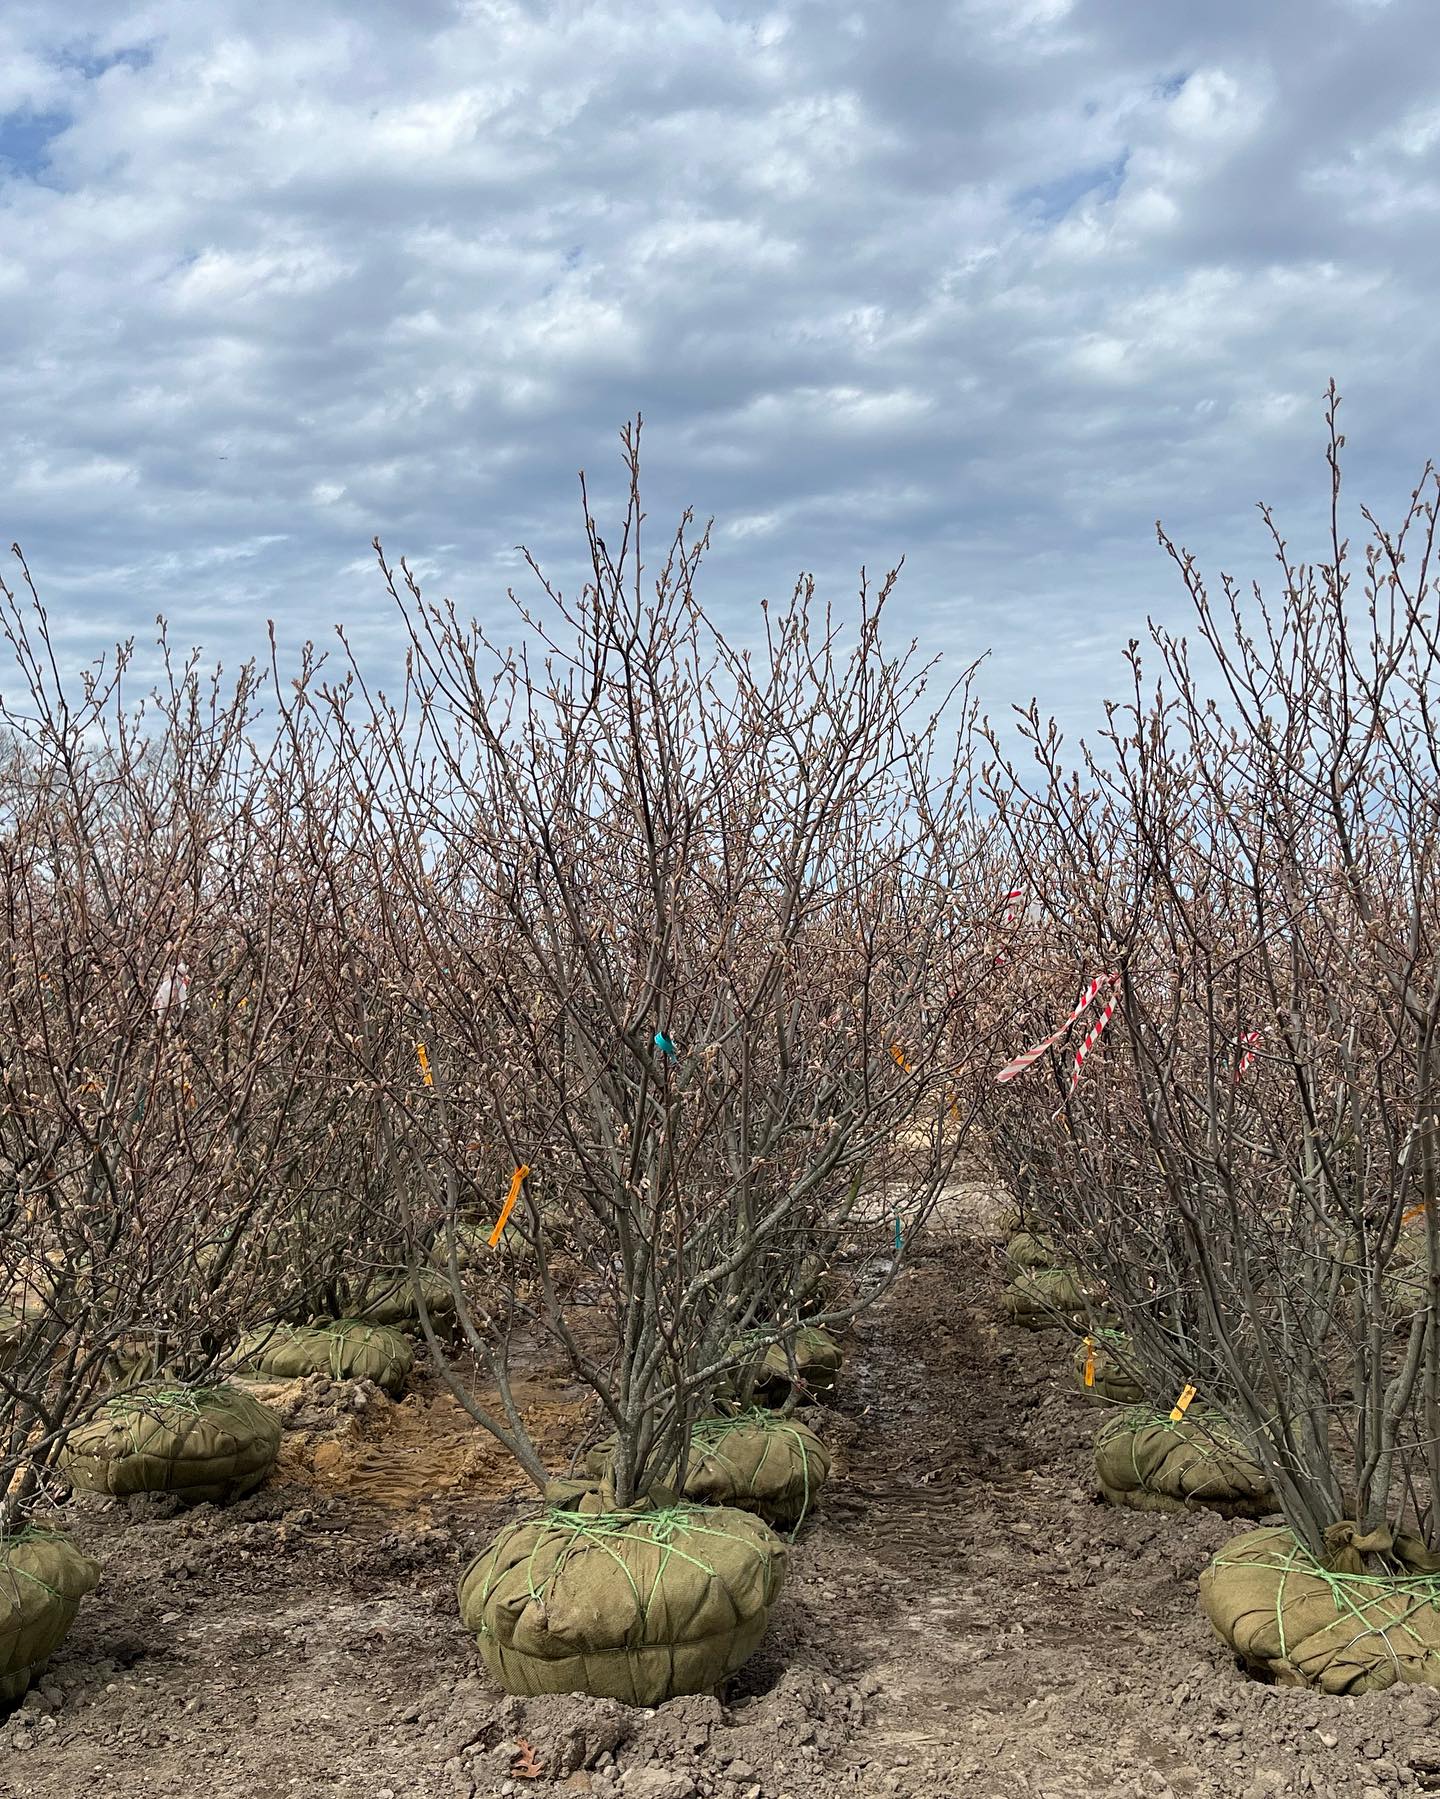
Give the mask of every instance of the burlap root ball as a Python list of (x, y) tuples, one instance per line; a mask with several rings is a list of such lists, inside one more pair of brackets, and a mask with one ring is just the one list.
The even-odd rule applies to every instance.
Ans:
[(997, 1215), (995, 1228), (999, 1236), (1008, 1239), (1026, 1228), (1025, 1217), (1017, 1201), (1007, 1198), (1002, 1204)]
[[(797, 1417), (778, 1418), (768, 1411), (756, 1410), (735, 1416), (701, 1419), (693, 1427), (684, 1482), (675, 1483), (672, 1469), (666, 1480), (687, 1500), (703, 1505), (730, 1506), (752, 1512), (777, 1528), (796, 1528), (814, 1505), (829, 1476), (832, 1458), (819, 1436)], [(586, 1459), (587, 1472), (598, 1479), (609, 1478), (613, 1456), (613, 1438), (599, 1445)]]
[[(1253, 1674), (1281, 1685), (1303, 1685), (1339, 1695), (1378, 1691), (1399, 1683), (1440, 1687), (1440, 1562), (1418, 1542), (1382, 1531), (1363, 1538), (1346, 1522), (1327, 1532), (1326, 1561), (1320, 1563), (1285, 1527), (1258, 1529), (1235, 1537), (1221, 1549), (1199, 1578), (1201, 1605), (1220, 1637)], [(1362, 1574), (1366, 1551), (1383, 1553), (1395, 1568), (1394, 1574)]]
[(1123, 1332), (1098, 1330), (1084, 1338), (1076, 1348), (1072, 1360), (1073, 1383), (1087, 1396), (1106, 1403), (1127, 1406), (1141, 1405), (1145, 1398), (1144, 1391), (1128, 1359), (1129, 1339)]
[(1193, 1407), (1178, 1421), (1139, 1405), (1102, 1424), (1094, 1445), (1095, 1468), (1102, 1492), (1109, 1502), (1136, 1510), (1172, 1512), (1205, 1508), (1227, 1517), (1259, 1518), (1279, 1509), (1262, 1467), (1222, 1417)]
[(370, 1380), (394, 1397), (402, 1391), (413, 1366), (414, 1354), (408, 1341), (394, 1329), (359, 1319), (343, 1319), (324, 1325), (268, 1327), (250, 1333), (237, 1345), (235, 1373), (243, 1378), (301, 1379), (318, 1372), (337, 1380)]
[(1035, 1269), (1053, 1268), (1062, 1265), (1062, 1257), (1053, 1242), (1045, 1236), (1021, 1229), (1010, 1236), (1006, 1248), (1006, 1276), (1010, 1281)]
[(762, 1405), (781, 1406), (787, 1402), (793, 1390), (800, 1404), (826, 1400), (833, 1395), (843, 1357), (841, 1349), (825, 1330), (815, 1326), (804, 1326), (789, 1340), (793, 1349), (797, 1380), (793, 1384), (785, 1342), (769, 1344), (762, 1356), (753, 1389), (756, 1400)]
[(8, 1539), (0, 1537), (0, 1703), (11, 1703), (21, 1698), (68, 1634), (82, 1599), (94, 1588), (100, 1577), (100, 1567), (61, 1535), (28, 1529)]
[(1062, 1328), (1083, 1331), (1093, 1326), (1104, 1326), (1114, 1318), (1098, 1287), (1072, 1267), (1034, 1268), (1011, 1281), (1004, 1291), (1003, 1304), (1007, 1319), (1020, 1327), (1035, 1330)]
[(71, 1434), (61, 1454), (61, 1466), (75, 1488), (115, 1496), (172, 1492), (190, 1503), (223, 1502), (246, 1496), (262, 1484), (274, 1465), (281, 1441), (281, 1425), (274, 1412), (235, 1387), (189, 1388), (153, 1383), (130, 1388), (107, 1401), (93, 1417)]
[(657, 1510), (642, 1506), (621, 1512), (550, 1510), (533, 1520), (510, 1525), (470, 1564), (458, 1586), (461, 1621), (475, 1635), (485, 1667), (508, 1692), (521, 1695), (577, 1692), (653, 1707), (675, 1696), (712, 1691), (758, 1648), (783, 1579), (786, 1546), (759, 1518), (738, 1509), (680, 1505)]
[[(480, 1264), (488, 1252), (493, 1257), (496, 1252), (491, 1250), (488, 1241), (493, 1227), (474, 1223), (456, 1222), (452, 1232), (442, 1228), (437, 1234), (431, 1252), (431, 1260), (436, 1268), (443, 1271), (449, 1269), (452, 1234), (456, 1267), (461, 1271)], [(506, 1231), (500, 1242), (505, 1243), (512, 1237), (513, 1226), (507, 1225)], [(524, 1247), (523, 1240), (514, 1232), (514, 1246), (517, 1250)]]
[(1382, 1302), (1392, 1330), (1408, 1331), (1416, 1314), (1424, 1310), (1430, 1303), (1430, 1274), (1423, 1220), (1418, 1226), (1414, 1223), (1406, 1227), (1380, 1283)]
[(423, 1293), (426, 1307), (436, 1325), (453, 1317), (456, 1311), (455, 1296), (447, 1279), (438, 1270), (420, 1267), (413, 1280), (404, 1269), (378, 1274), (358, 1288), (349, 1307), (350, 1315), (358, 1319), (395, 1328), (413, 1327), (420, 1319), (419, 1293)]

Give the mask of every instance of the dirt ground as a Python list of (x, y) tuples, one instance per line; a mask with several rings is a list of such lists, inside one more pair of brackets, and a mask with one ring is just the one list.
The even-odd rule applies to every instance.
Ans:
[[(1440, 1695), (1415, 1689), (1346, 1701), (1259, 1686), (1237, 1672), (1197, 1609), (1195, 1574), (1235, 1527), (1204, 1514), (1180, 1519), (1113, 1511), (1094, 1502), (1088, 1448), (1100, 1414), (1068, 1381), (1067, 1338), (1016, 1332), (999, 1322), (999, 1247), (986, 1231), (985, 1196), (971, 1192), (849, 1342), (838, 1405), (814, 1420), (838, 1452), (836, 1477), (796, 1544), (767, 1645), (720, 1699), (684, 1699), (647, 1713), (577, 1698), (509, 1700), (488, 1681), (455, 1612), (454, 1581), (471, 1554), (524, 1500), (511, 1463), (471, 1428), (432, 1375), (398, 1408), (373, 1389), (310, 1382), (270, 1393), (290, 1427), (276, 1480), (239, 1507), (174, 1513), (161, 1503), (67, 1508), (71, 1530), (106, 1570), (40, 1689), (0, 1724), (0, 1799), (491, 1799), (492, 1795), (587, 1793), (598, 1799), (980, 1798), (1252, 1799), (1294, 1793), (1373, 1799), (1398, 1791), (1440, 1791)], [(541, 1373), (523, 1397), (559, 1468), (583, 1427), (584, 1395)]]

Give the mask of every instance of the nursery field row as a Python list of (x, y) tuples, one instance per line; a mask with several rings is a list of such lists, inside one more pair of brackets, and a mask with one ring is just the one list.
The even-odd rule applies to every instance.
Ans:
[[(71, 1529), (106, 1572), (37, 1696), (4, 1727), (0, 1794), (47, 1799), (83, 1789), (190, 1799), (199, 1770), (215, 1799), (275, 1793), (355, 1799), (485, 1799), (502, 1791), (744, 1795), (1008, 1799), (1011, 1794), (1213, 1799), (1306, 1792), (1356, 1799), (1440, 1781), (1440, 1704), (1423, 1688), (1351, 1701), (1260, 1686), (1238, 1674), (1194, 1603), (1197, 1573), (1239, 1526), (1204, 1511), (1160, 1517), (1099, 1505), (1090, 1454), (1098, 1413), (1074, 1387), (1068, 1339), (1016, 1330), (1004, 1319), (995, 1202), (979, 1187), (954, 1195), (889, 1300), (855, 1328), (841, 1388), (816, 1423), (836, 1452), (836, 1473), (795, 1547), (768, 1641), (719, 1699), (679, 1699), (645, 1715), (579, 1696), (511, 1701), (489, 1684), (455, 1612), (452, 1583), (471, 1550), (523, 1504), (511, 1462), (476, 1435), (429, 1371), (401, 1404), (321, 1380), (259, 1389), (287, 1418), (280, 1466), (270, 1485), (236, 1507), (166, 1515), (162, 1500), (71, 1507)], [(586, 1400), (557, 1366), (537, 1368), (523, 1396), (557, 1458), (582, 1430)], [(528, 1783), (510, 1774), (523, 1738), (547, 1774)]]

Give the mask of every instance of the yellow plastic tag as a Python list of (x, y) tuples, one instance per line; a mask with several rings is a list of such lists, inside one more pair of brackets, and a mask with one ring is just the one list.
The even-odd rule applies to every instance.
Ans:
[(415, 1047), (423, 1083), (428, 1088), (433, 1088), (434, 1083), (426, 1047), (423, 1042), (416, 1042)]
[(1178, 1422), (1182, 1420), (1190, 1405), (1196, 1396), (1197, 1390), (1193, 1384), (1186, 1384), (1170, 1414), (1170, 1422)]
[(498, 1220), (488, 1240), (488, 1245), (493, 1248), (497, 1245), (517, 1201), (523, 1182), (530, 1172), (530, 1165), (521, 1165), (513, 1173), (509, 1190)]
[(1086, 1352), (1083, 1375), (1085, 1388), (1090, 1388), (1094, 1386), (1095, 1364), (1093, 1339), (1088, 1337), (1083, 1341)]

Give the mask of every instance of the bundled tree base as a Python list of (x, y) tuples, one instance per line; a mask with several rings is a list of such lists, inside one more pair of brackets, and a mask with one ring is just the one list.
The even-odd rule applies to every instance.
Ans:
[(1010, 1234), (1006, 1248), (1006, 1263), (1007, 1277), (1013, 1280), (1033, 1270), (1055, 1268), (1061, 1261), (1060, 1253), (1052, 1242), (1044, 1236), (1027, 1230), (1018, 1230)]
[(12, 1703), (22, 1697), (69, 1632), (82, 1599), (94, 1588), (100, 1577), (100, 1567), (59, 1535), (33, 1529), (9, 1538), (0, 1537), (0, 1703)]
[(1259, 1518), (1280, 1509), (1262, 1468), (1221, 1417), (1193, 1410), (1178, 1421), (1139, 1405), (1104, 1423), (1094, 1445), (1095, 1468), (1101, 1491), (1108, 1502), (1141, 1511), (1170, 1512), (1203, 1509), (1228, 1517)]
[(793, 1379), (786, 1343), (771, 1343), (761, 1358), (753, 1387), (754, 1397), (761, 1405), (778, 1408), (787, 1404), (792, 1396), (801, 1404), (827, 1400), (833, 1396), (843, 1358), (841, 1349), (825, 1330), (815, 1326), (804, 1326), (788, 1341), (794, 1357), (795, 1375)]
[(1096, 1329), (1076, 1347), (1072, 1362), (1073, 1379), (1077, 1387), (1088, 1396), (1107, 1403), (1133, 1407), (1143, 1404), (1145, 1393), (1127, 1360), (1129, 1339), (1124, 1332)]
[(456, 1311), (455, 1297), (447, 1279), (436, 1270), (421, 1267), (413, 1278), (402, 1269), (392, 1275), (378, 1277), (359, 1290), (350, 1308), (352, 1316), (357, 1319), (394, 1328), (413, 1326), (420, 1318), (420, 1293), (433, 1320), (437, 1321), (452, 1318)]
[[(488, 1246), (492, 1228), (477, 1223), (457, 1222), (450, 1233), (442, 1229), (437, 1235), (431, 1249), (431, 1259), (436, 1269), (443, 1271), (449, 1269), (452, 1239), (456, 1267), (462, 1271), (480, 1264), (486, 1255), (497, 1253)], [(501, 1240), (502, 1245), (513, 1239), (512, 1247), (518, 1252), (525, 1248), (524, 1241), (508, 1224)]]
[[(1400, 1683), (1440, 1687), (1440, 1560), (1415, 1539), (1382, 1530), (1364, 1538), (1347, 1522), (1326, 1532), (1327, 1564), (1319, 1562), (1285, 1527), (1256, 1530), (1236, 1537), (1219, 1552), (1199, 1578), (1201, 1604), (1217, 1633), (1253, 1675), (1282, 1685), (1307, 1686), (1338, 1695), (1378, 1691)], [(1391, 1574), (1365, 1574), (1364, 1559), (1384, 1556), (1396, 1571)]]
[(1429, 1270), (1424, 1258), (1424, 1247), (1422, 1243), (1420, 1261), (1394, 1260), (1381, 1281), (1381, 1293), (1385, 1312), (1391, 1328), (1396, 1331), (1408, 1331), (1416, 1314), (1424, 1311), (1430, 1305), (1431, 1295)]
[[(777, 1418), (769, 1411), (759, 1410), (735, 1416), (699, 1420), (692, 1428), (690, 1453), (683, 1482), (677, 1483), (681, 1497), (694, 1503), (745, 1510), (780, 1528), (797, 1528), (814, 1504), (830, 1475), (831, 1455), (817, 1434), (797, 1418)], [(598, 1479), (609, 1478), (613, 1456), (613, 1441), (600, 1445), (587, 1459), (587, 1470)]]
[(692, 1428), (691, 1451), (683, 1491), (684, 1497), (706, 1505), (735, 1507), (754, 1513), (772, 1525), (794, 1529), (803, 1521), (829, 1478), (832, 1459), (823, 1441), (809, 1426), (795, 1418), (778, 1419), (764, 1410), (732, 1418), (699, 1420)]
[(358, 1319), (342, 1319), (328, 1325), (282, 1326), (250, 1332), (238, 1345), (235, 1373), (243, 1378), (300, 1379), (320, 1372), (336, 1380), (370, 1380), (394, 1397), (402, 1391), (413, 1366), (414, 1354), (406, 1339), (392, 1328)]
[(1033, 1330), (1060, 1328), (1082, 1331), (1094, 1323), (1099, 1326), (1112, 1317), (1098, 1293), (1074, 1269), (1050, 1267), (1032, 1269), (1012, 1280), (1005, 1290), (1002, 1301), (1007, 1319), (1020, 1327)]
[(93, 1417), (73, 1432), (61, 1453), (60, 1465), (76, 1489), (119, 1497), (143, 1493), (174, 1493), (190, 1503), (223, 1502), (243, 1497), (260, 1486), (273, 1468), (281, 1441), (281, 1424), (273, 1412), (235, 1387), (189, 1388), (156, 1384), (137, 1386), (107, 1401)]
[(127, 1388), (143, 1382), (156, 1380), (161, 1375), (160, 1359), (157, 1346), (153, 1340), (140, 1336), (131, 1336), (120, 1339), (113, 1347), (107, 1359), (106, 1368), (112, 1385), (117, 1388)]
[(744, 1663), (760, 1644), (783, 1579), (786, 1546), (760, 1519), (740, 1509), (642, 1503), (623, 1511), (606, 1510), (603, 1490), (574, 1497), (569, 1509), (549, 1509), (537, 1519), (510, 1525), (473, 1561), (458, 1583), (460, 1613), (489, 1671), (508, 1692), (522, 1695), (580, 1692), (651, 1707), (679, 1695), (711, 1691)]

